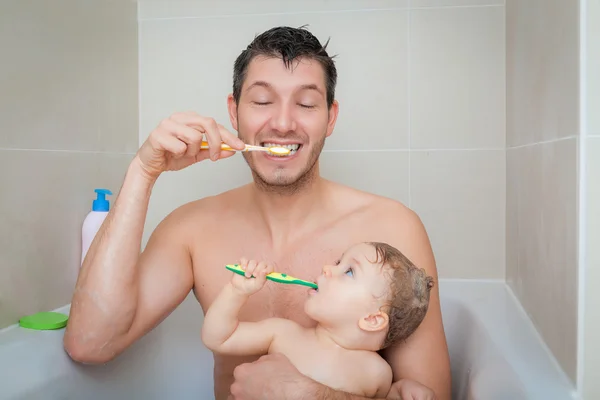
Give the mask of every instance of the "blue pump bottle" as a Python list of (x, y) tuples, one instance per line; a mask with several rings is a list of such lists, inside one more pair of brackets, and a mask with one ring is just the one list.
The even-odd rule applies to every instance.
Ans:
[(92, 202), (92, 209), (85, 218), (82, 228), (82, 241), (81, 264), (82, 264), (93, 240), (103, 223), (110, 209), (110, 203), (106, 198), (107, 195), (112, 195), (111, 191), (107, 189), (94, 189), (97, 195), (96, 199)]

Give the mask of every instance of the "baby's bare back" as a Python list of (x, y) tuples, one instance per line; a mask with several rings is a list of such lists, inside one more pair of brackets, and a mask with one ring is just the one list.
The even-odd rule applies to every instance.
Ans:
[[(292, 332), (285, 337), (277, 338), (270, 349), (271, 353), (279, 353), (285, 355), (290, 361), (301, 373), (322, 384), (334, 389), (366, 397), (373, 397), (378, 386), (377, 378), (377, 372), (389, 368), (386, 361), (375, 352), (369, 351), (347, 350), (331, 343), (326, 343), (316, 337), (314, 328), (299, 328), (296, 332)], [(388, 384), (391, 385), (391, 375)]]
[[(194, 269), (195, 293), (205, 313), (223, 286), (231, 279), (232, 273), (225, 269), (223, 265), (238, 262), (241, 257), (266, 261), (274, 264), (276, 271), (308, 280), (316, 279), (323, 265), (333, 263), (347, 247), (359, 241), (386, 241), (385, 223), (373, 223), (389, 204), (387, 200), (343, 187), (336, 187), (337, 197), (344, 200), (318, 217), (319, 221), (306, 220), (296, 235), (282, 241), (275, 240), (264, 222), (257, 213), (244, 206), (248, 196), (244, 188), (223, 194), (209, 203), (207, 208), (212, 208), (214, 220), (206, 220), (207, 202), (202, 205), (202, 225), (212, 229), (198, 229), (198, 237), (194, 238), (191, 250)], [(239, 318), (243, 321), (257, 321), (271, 317), (287, 318), (296, 322), (304, 328), (312, 328), (316, 325), (303, 311), (308, 288), (303, 286), (279, 284), (269, 281), (262, 290), (251, 297), (242, 309)], [(346, 385), (353, 375), (353, 368), (360, 368), (360, 362), (350, 362), (346, 360), (338, 364), (334, 359), (336, 375), (332, 376), (319, 368), (325, 367), (321, 356), (319, 362), (312, 362), (318, 358), (295, 353), (291, 348), (284, 352), (303, 373), (315, 375), (332, 384)], [(233, 382), (233, 370), (240, 363), (255, 361), (258, 357), (235, 357), (215, 355), (215, 395), (217, 400), (228, 398), (230, 386)], [(308, 340), (305, 355), (311, 352), (311, 344)], [(309, 231), (306, 226), (314, 226)]]

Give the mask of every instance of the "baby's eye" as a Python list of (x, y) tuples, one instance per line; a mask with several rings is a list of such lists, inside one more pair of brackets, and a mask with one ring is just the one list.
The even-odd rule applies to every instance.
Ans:
[(336, 260), (334, 264), (335, 266), (336, 264), (336, 266), (340, 264), (341, 260), (341, 259), (337, 260)]
[(352, 268), (348, 268), (345, 273), (346, 274), (351, 277), (353, 276), (353, 272)]

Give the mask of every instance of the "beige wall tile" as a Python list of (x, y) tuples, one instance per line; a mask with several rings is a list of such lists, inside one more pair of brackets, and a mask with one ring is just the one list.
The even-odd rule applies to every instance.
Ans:
[(411, 153), (411, 206), (421, 217), (430, 235), (440, 275), (444, 278), (461, 278), (500, 279), (505, 277), (505, 206), (506, 202), (505, 183), (505, 150), (463, 151), (424, 151)]
[(397, 200), (408, 206), (409, 200), (409, 155), (407, 151), (375, 152), (370, 151), (360, 152), (342, 152), (323, 152), (320, 161), (320, 170), (323, 177), (354, 188)]
[(521, 147), (516, 149), (508, 149), (506, 152), (506, 228), (506, 281), (514, 288), (519, 280), (519, 260), (518, 256), (519, 242), (519, 222), (518, 205), (521, 179), (521, 175), (525, 172), (521, 168), (519, 155), (524, 151)]
[(138, 122), (137, 105), (138, 90), (137, 79), (137, 39), (136, 4), (132, 2), (84, 2), (69, 0), (60, 2), (60, 6), (53, 2), (27, 2), (11, 0), (3, 3), (0, 15), (0, 25), (6, 34), (0, 35), (0, 47), (3, 53), (0, 71), (0, 132), (0, 148), (53, 149), (96, 151), (131, 152), (137, 149)]
[[(597, 398), (600, 393), (600, 342), (598, 338), (600, 334), (600, 293), (597, 288), (600, 280), (600, 232), (600, 137), (587, 138), (587, 196), (586, 201), (587, 205), (585, 222), (586, 226), (585, 249), (586, 247), (585, 298), (584, 357), (584, 372), (583, 391), (585, 399)], [(599, 7), (596, 15), (600, 15), (600, 7)]]
[(405, 149), (409, 148), (408, 127), (408, 50), (407, 46), (408, 22), (408, 13), (404, 11), (379, 11), (360, 13), (360, 29), (356, 28), (356, 16), (347, 13), (331, 14), (312, 23), (311, 27), (323, 38), (331, 36), (331, 48), (335, 58), (338, 71), (338, 84), (336, 96), (340, 104), (340, 110), (335, 132), (327, 141), (326, 149), (344, 150)]
[(355, 13), (328, 13), (325, 18), (319, 14), (275, 15), (249, 17), (234, 17), (227, 19), (229, 34), (216, 41), (212, 39), (226, 21), (221, 18), (204, 19), (201, 24), (195, 19), (152, 21), (141, 21), (140, 78), (142, 87), (140, 140), (143, 141), (160, 120), (177, 111), (193, 110), (201, 114), (212, 116), (225, 126), (232, 130), (226, 107), (226, 95), (231, 92), (233, 64), (240, 51), (246, 47), (256, 34), (277, 25), (298, 26), (309, 23), (309, 28), (324, 44), (330, 36), (329, 53), (337, 55), (336, 62), (339, 76), (337, 96), (340, 102), (340, 113), (335, 132), (327, 142), (327, 149), (363, 149), (404, 148), (408, 147), (407, 116), (406, 46), (407, 16), (405, 11), (366, 12), (360, 15), (362, 29), (355, 29)]
[(72, 152), (0, 150), (0, 186), (3, 194), (0, 198), (0, 263), (2, 274), (0, 281), (0, 328), (15, 323), (22, 315), (51, 310), (69, 302), (79, 268), (81, 247), (81, 231), (83, 220), (91, 209), (95, 188), (108, 188), (115, 194), (109, 197), (111, 205), (119, 190), (127, 167), (133, 155), (124, 155)]
[(138, 147), (137, 22), (137, 7), (135, 2), (85, 2), (66, 0), (59, 3), (9, 0), (2, 3), (0, 17), (0, 46), (4, 51), (0, 67), (0, 179), (3, 194), (0, 198), (0, 268), (3, 274), (0, 280), (0, 327), (15, 323), (21, 315), (52, 309), (68, 303), (77, 274), (80, 257), (81, 226), (94, 198), (94, 188), (105, 187), (118, 192), (127, 165)]
[(449, 8), (412, 10), (410, 24), (410, 66), (411, 148), (504, 148), (505, 141), (504, 118), (504, 11), (502, 7), (480, 7), (476, 8)]
[[(537, 247), (540, 231), (544, 228), (540, 227), (542, 219), (539, 215), (541, 211), (540, 203), (542, 196), (542, 156), (541, 147), (535, 146), (528, 146), (509, 150), (513, 157), (512, 161), (516, 165), (510, 165), (510, 169), (516, 170), (517, 174), (513, 176), (514, 182), (510, 183), (511, 187), (516, 188), (516, 193), (512, 194), (516, 197), (516, 204), (511, 204), (513, 208), (507, 211), (508, 215), (516, 215), (518, 236), (513, 239), (516, 245), (516, 252), (517, 266), (512, 268), (516, 271), (516, 275), (512, 277), (511, 282), (514, 286), (515, 292), (518, 296), (525, 291), (540, 290), (528, 287), (532, 283), (526, 279), (528, 271), (539, 263), (539, 256)], [(515, 226), (507, 226), (507, 231), (514, 231)]]
[(578, 11), (577, 2), (558, 0), (506, 0), (506, 72), (507, 122), (506, 133), (508, 146), (516, 146), (567, 137), (578, 133)]
[(229, 0), (225, 1), (195, 0), (139, 0), (140, 19), (167, 18), (181, 18), (198, 17), (202, 18), (229, 15), (254, 15), (259, 14), (321, 12), (357, 10), (390, 9), (401, 9), (407, 7), (408, 0), (330, 0), (326, 1), (314, 0), (292, 1), (270, 0)]
[[(509, 151), (511, 165), (507, 169), (518, 171), (513, 177), (517, 182), (517, 237), (510, 239), (517, 244), (517, 267), (511, 266), (508, 270), (510, 284), (553, 353), (569, 377), (574, 381), (576, 374), (577, 348), (577, 277), (578, 273), (577, 250), (577, 140), (573, 138), (550, 143), (528, 146)], [(513, 202), (507, 213), (512, 216), (515, 212)], [(514, 226), (508, 225), (507, 231), (514, 232)]]

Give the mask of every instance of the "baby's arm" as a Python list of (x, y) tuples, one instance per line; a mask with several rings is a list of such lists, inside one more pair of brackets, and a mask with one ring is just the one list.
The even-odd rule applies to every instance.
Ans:
[(262, 288), (266, 281), (266, 276), (273, 269), (263, 263), (249, 262), (242, 260), (241, 264), (245, 271), (247, 277), (254, 275), (256, 278), (247, 278), (235, 273), (230, 283), (226, 284), (207, 311), (202, 328), (202, 340), (207, 348), (217, 353), (241, 356), (267, 354), (272, 342), (277, 335), (294, 324), (291, 320), (276, 318), (271, 318), (256, 322), (239, 322), (238, 315), (240, 310), (250, 296)]

